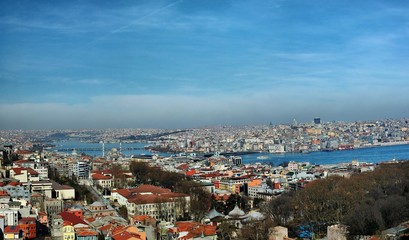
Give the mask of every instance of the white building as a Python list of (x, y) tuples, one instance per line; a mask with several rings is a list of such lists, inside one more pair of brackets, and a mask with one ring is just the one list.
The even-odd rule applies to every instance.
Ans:
[(148, 215), (158, 220), (162, 221), (175, 222), (176, 218), (188, 215), (190, 211), (190, 198), (188, 195), (179, 193), (174, 193), (169, 189), (162, 188), (151, 185), (142, 185), (136, 188), (113, 190), (112, 193), (112, 200), (117, 202), (121, 205), (127, 206), (129, 216), (138, 215)]
[(30, 168), (26, 168), (16, 167), (17, 168), (12, 168), (10, 171), (10, 178), (13, 178), (19, 180), (19, 182), (24, 183), (35, 181), (39, 181), (39, 173), (34, 170)]
[(3, 215), (5, 218), (5, 225), (8, 226), (17, 226), (18, 224), (18, 209), (0, 209), (0, 215)]
[(75, 176), (80, 179), (88, 179), (89, 177), (90, 169), (89, 162), (87, 161), (75, 161), (77, 162), (73, 162), (72, 167), (72, 171)]
[(288, 164), (288, 171), (298, 171), (299, 166), (297, 165), (299, 164), (293, 161), (290, 161)]

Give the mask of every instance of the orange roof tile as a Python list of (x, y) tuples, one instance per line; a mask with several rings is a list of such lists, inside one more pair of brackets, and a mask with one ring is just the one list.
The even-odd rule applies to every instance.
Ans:
[(90, 230), (86, 230), (84, 231), (79, 231), (76, 233), (77, 237), (88, 236), (98, 236), (98, 233), (95, 231)]
[(9, 196), (8, 192), (4, 191), (0, 191), (0, 196)]
[(122, 233), (118, 233), (112, 236), (112, 239), (117, 240), (137, 240), (141, 239), (140, 235), (134, 233), (124, 232), (120, 232)]
[(33, 152), (32, 151), (24, 150), (16, 150), (15, 153), (21, 155), (33, 154)]
[(201, 236), (202, 234), (205, 236), (209, 236), (216, 235), (216, 226), (201, 224), (197, 222), (189, 221), (185, 221), (183, 222), (176, 222), (176, 226), (177, 226), (179, 232), (188, 232), (188, 235), (182, 238), (183, 239), (189, 239)]
[(19, 233), (20, 231), (20, 227), (18, 226), (6, 226), (4, 229), (4, 233)]
[(95, 180), (105, 180), (112, 179), (112, 176), (106, 176), (99, 173), (95, 173), (93, 174), (92, 175), (92, 179)]

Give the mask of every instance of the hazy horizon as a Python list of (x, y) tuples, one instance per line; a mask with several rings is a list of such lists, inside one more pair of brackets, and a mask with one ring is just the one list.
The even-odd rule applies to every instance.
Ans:
[(141, 128), (181, 129), (220, 125), (248, 125), (290, 123), (295, 119), (300, 122), (310, 122), (315, 116), (327, 121), (357, 121), (405, 118), (409, 116), (409, 2), (380, 0), (370, 1), (305, 1), (285, 0), (253, 1), (201, 0), (157, 1), (121, 1), (117, 2), (83, 1), (6, 1), (0, 2), (0, 79), (2, 92), (0, 96), (0, 129), (62, 129)]

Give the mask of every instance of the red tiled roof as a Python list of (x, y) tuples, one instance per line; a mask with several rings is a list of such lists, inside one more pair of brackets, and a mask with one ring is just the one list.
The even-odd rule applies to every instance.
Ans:
[(32, 175), (39, 175), (39, 173), (33, 169), (31, 168), (26, 168), (29, 174), (30, 173)]
[(126, 227), (121, 225), (116, 227), (112, 230), (112, 234), (116, 234), (124, 231), (126, 228)]
[(186, 172), (186, 176), (194, 176), (192, 175), (196, 174), (196, 170), (190, 170)]
[(156, 186), (150, 185), (142, 185), (136, 188), (114, 190), (111, 192), (116, 192), (122, 196), (128, 199), (129, 202), (133, 202), (137, 204), (142, 204), (162, 202), (169, 202), (172, 198), (185, 197), (189, 195), (178, 193), (173, 193), (170, 189), (162, 188)]
[(13, 164), (17, 164), (30, 163), (34, 163), (34, 161), (26, 160), (16, 160), (18, 161), (14, 161)]
[(92, 173), (92, 179), (95, 180), (103, 180), (112, 179), (112, 177), (110, 176), (106, 176), (98, 173), (94, 173), (93, 175)]
[(138, 216), (134, 216), (133, 219), (135, 221), (143, 222), (147, 220), (152, 221), (156, 221), (156, 219), (148, 215), (136, 215)]
[(6, 185), (13, 186), (18, 186), (21, 184), (18, 182), (13, 181), (11, 182), (10, 182)]
[(111, 229), (113, 225), (112, 224), (108, 224), (103, 226), (97, 229), (100, 231), (106, 231)]
[(188, 165), (186, 164), (182, 164), (177, 167), (175, 168), (182, 170), (187, 170), (188, 169)]
[(15, 153), (18, 154), (25, 155), (29, 154), (33, 154), (33, 152), (26, 150), (16, 150)]
[(205, 236), (209, 236), (216, 235), (216, 226), (202, 224), (195, 222), (191, 221), (188, 221), (184, 222), (176, 222), (176, 226), (177, 226), (179, 232), (188, 232), (188, 234), (184, 237), (180, 239), (189, 239), (201, 236), (202, 234)]
[(63, 224), (63, 226), (73, 226), (73, 223), (69, 221), (64, 221)]
[(29, 172), (32, 175), (38, 175), (38, 172), (34, 170), (31, 168), (15, 167), (17, 168), (12, 168), (11, 171), (12, 169), (15, 173), (15, 175), (21, 175), (22, 173), (22, 171), (26, 170), (28, 174)]
[(79, 223), (83, 224), (88, 225), (85, 221), (80, 218), (72, 213), (64, 211), (60, 214), (62, 218), (64, 221), (68, 221), (72, 223), (73, 223), (73, 225), (79, 224)]
[(18, 226), (6, 226), (4, 229), (4, 233), (19, 233), (20, 231), (20, 227)]
[(5, 191), (0, 191), (0, 196), (9, 196), (9, 194)]
[(123, 232), (119, 232), (121, 233), (118, 233), (112, 236), (112, 239), (117, 240), (127, 240), (132, 238), (141, 239), (141, 236), (135, 233)]
[(159, 194), (150, 194), (146, 195), (138, 194), (129, 198), (128, 199), (129, 202), (132, 202), (136, 204), (143, 204), (156, 203), (171, 202), (173, 198), (185, 197), (189, 195), (179, 193), (175, 193), (169, 192), (171, 193)]
[(84, 231), (80, 231), (76, 233), (77, 237), (80, 236), (78, 237), (87, 236), (96, 236), (99, 234), (95, 231), (90, 230), (86, 230)]
[(94, 222), (96, 219), (97, 218), (90, 217), (88, 218), (87, 218), (84, 220), (90, 223)]

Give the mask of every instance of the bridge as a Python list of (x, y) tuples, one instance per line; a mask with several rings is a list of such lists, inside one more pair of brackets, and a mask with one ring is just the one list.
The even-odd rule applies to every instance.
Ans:
[[(61, 152), (71, 152), (75, 150), (78, 152), (96, 151), (102, 151), (102, 147), (87, 147), (85, 148), (60, 148), (56, 149), (56, 151)], [(146, 150), (145, 148), (141, 147), (122, 147), (122, 151), (142, 150)], [(104, 150), (107, 151), (107, 149)]]

